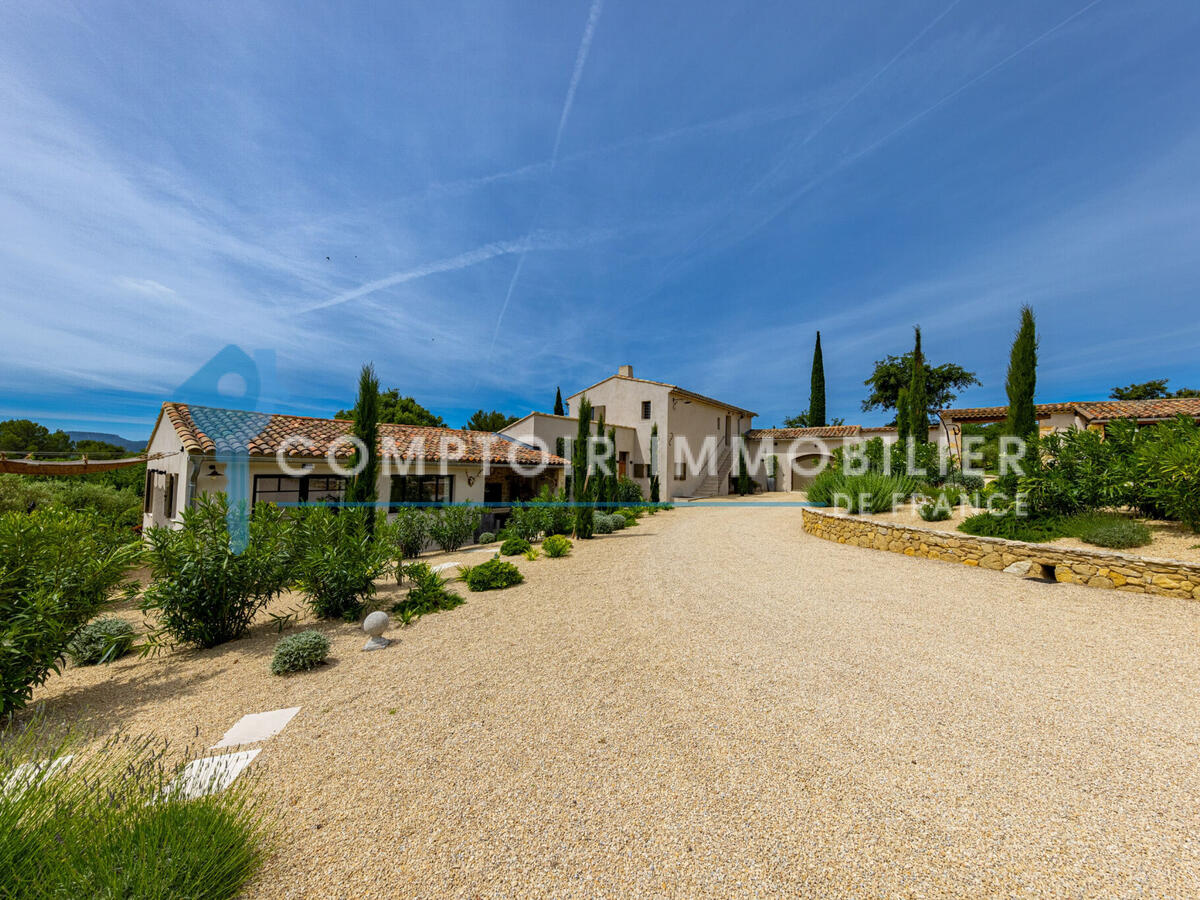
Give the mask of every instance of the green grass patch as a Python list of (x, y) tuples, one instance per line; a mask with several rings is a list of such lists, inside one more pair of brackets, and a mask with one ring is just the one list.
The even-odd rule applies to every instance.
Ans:
[(1151, 542), (1152, 534), (1147, 526), (1128, 517), (1114, 513), (1093, 512), (1064, 517), (1019, 517), (1010, 511), (999, 515), (985, 512), (967, 518), (959, 526), (959, 530), (969, 534), (1036, 543), (1048, 542), (1063, 537), (1074, 537), (1085, 542), (1106, 548), (1123, 549), (1144, 546)]
[(261, 864), (268, 850), (268, 819), (250, 791), (245, 775), (222, 793), (189, 801), (165, 789), (177, 772), (165, 760), (165, 744), (148, 739), (112, 738), (96, 751), (80, 750), (69, 736), (45, 740), (34, 725), (23, 729), (10, 726), (0, 745), (0, 851), (0, 895), (35, 900), (72, 897), (137, 898), (184, 897), (211, 900), (234, 897)]

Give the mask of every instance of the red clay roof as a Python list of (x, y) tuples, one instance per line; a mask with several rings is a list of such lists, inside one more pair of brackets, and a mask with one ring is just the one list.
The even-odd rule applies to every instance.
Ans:
[(1107, 421), (1124, 418), (1135, 418), (1140, 420), (1172, 418), (1177, 415), (1200, 416), (1200, 398), (1165, 398), (1152, 400), (1098, 401), (1088, 401), (1075, 404), (1076, 408), (1082, 416), (1092, 421)]
[(790, 428), (751, 429), (744, 434), (747, 439), (761, 439), (769, 437), (776, 439), (819, 438), (833, 438), (852, 437), (858, 435), (862, 430), (860, 426), (854, 425)]
[[(1200, 418), (1200, 398), (1166, 398), (1151, 400), (1110, 400), (1065, 402), (1035, 405), (1037, 416), (1042, 417), (1057, 413), (1073, 413), (1088, 421), (1101, 422), (1124, 418), (1132, 418), (1140, 420), (1165, 419), (1181, 414)], [(1006, 417), (1007, 406), (940, 410), (939, 415), (944, 419), (961, 421), (976, 420), (998, 420)]]
[[(273, 457), (289, 438), (294, 439), (284, 454), (290, 458), (323, 458), (339, 439), (352, 434), (351, 421), (253, 412), (165, 402), (162, 410), (188, 452), (211, 453), (247, 452), (252, 456)], [(493, 433), (396, 424), (379, 424), (380, 453), (393, 451), (401, 459), (422, 459), (429, 461), (489, 462), (493, 464), (506, 464), (567, 466), (567, 460), (509, 437)], [(353, 446), (344, 440), (335, 451), (335, 458), (348, 459), (353, 453)], [(300, 442), (299, 437), (311, 441), (311, 447)]]
[[(951, 409), (940, 410), (938, 415), (945, 419), (964, 420), (985, 420), (1004, 419), (1007, 414), (1007, 406)], [(1057, 413), (1073, 413), (1075, 409), (1075, 403), (1064, 403), (1036, 404), (1035, 411), (1037, 416), (1044, 417)]]

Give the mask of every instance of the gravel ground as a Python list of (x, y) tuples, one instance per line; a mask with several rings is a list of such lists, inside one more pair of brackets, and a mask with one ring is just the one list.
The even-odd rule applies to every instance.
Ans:
[(568, 559), (515, 560), (529, 580), (507, 591), (467, 595), (466, 606), (419, 620), (387, 651), (359, 653), (364, 637), (347, 625), (321, 625), (334, 642), (331, 666), (286, 680), (266, 674), (273, 630), (219, 648), (65, 672), (38, 692), (51, 714), (212, 745), (240, 715), (289, 705), (303, 708), (282, 733), (268, 741), (251, 769), (284, 811), (280, 850), (250, 888), (253, 897), (1008, 896), (1194, 896), (1200, 893), (1200, 774), (1197, 767), (1200, 604), (1026, 581), (1010, 575), (838, 545), (804, 535), (798, 509), (730, 505), (675, 509), (622, 532), (581, 544)]
[[(1151, 529), (1152, 539), (1150, 544), (1140, 547), (1113, 551), (1121, 553), (1200, 564), (1200, 534), (1191, 532), (1179, 523), (1153, 520), (1140, 520)], [(944, 531), (955, 531), (964, 518), (984, 510), (960, 506), (954, 510), (950, 519), (938, 522), (927, 522), (921, 519), (916, 509), (910, 501), (895, 511), (871, 515), (872, 519), (895, 522), (899, 524)], [(1103, 551), (1107, 549), (1070, 537), (1064, 537), (1048, 542), (1052, 545)]]

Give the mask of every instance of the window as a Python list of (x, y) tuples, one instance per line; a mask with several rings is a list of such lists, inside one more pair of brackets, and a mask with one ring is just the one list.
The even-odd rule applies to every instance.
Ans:
[(643, 463), (633, 463), (633, 478), (644, 478), (648, 477), (648, 465)]
[(391, 476), (390, 503), (394, 504), (411, 503), (419, 503), (440, 505), (453, 502), (453, 475), (433, 475), (411, 475)]
[(641, 407), (642, 411), (642, 420), (649, 420), (651, 417), (651, 401), (645, 400), (647, 401), (642, 401)]
[(595, 421), (605, 417), (606, 406), (601, 405), (593, 406), (591, 410), (591, 421)]
[(685, 463), (680, 462), (675, 465), (674, 479), (678, 481), (686, 480), (687, 476), (686, 465)]
[(177, 481), (177, 475), (171, 474), (166, 477), (166, 483), (164, 497), (164, 516), (168, 519), (174, 519), (176, 508), (175, 500)]
[(291, 504), (307, 502), (335, 502), (343, 499), (345, 488), (345, 479), (339, 476), (317, 475), (303, 476), (299, 478), (269, 475), (257, 475), (254, 480), (254, 503), (263, 502), (282, 504)]

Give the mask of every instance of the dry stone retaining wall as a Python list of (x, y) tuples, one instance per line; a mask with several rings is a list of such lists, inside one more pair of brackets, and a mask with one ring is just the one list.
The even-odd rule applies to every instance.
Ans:
[(1177, 561), (1156, 559), (1111, 552), (1036, 544), (901, 525), (820, 509), (802, 508), (803, 530), (817, 537), (840, 543), (998, 570), (1029, 565), (1029, 574), (1092, 587), (1200, 600), (1200, 566)]

